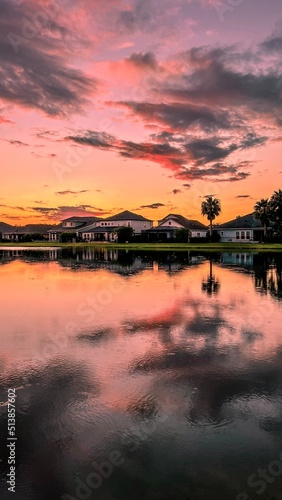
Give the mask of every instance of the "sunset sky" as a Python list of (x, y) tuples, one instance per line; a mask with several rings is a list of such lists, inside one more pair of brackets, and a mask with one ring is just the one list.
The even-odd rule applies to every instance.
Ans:
[(0, 0), (0, 120), (1, 162), (0, 221), (16, 225), (31, 223), (54, 223), (72, 215), (86, 215), (107, 216), (125, 209), (134, 211), (154, 220), (160, 219), (172, 211), (203, 222), (199, 207), (205, 195), (213, 194), (222, 201), (222, 213), (216, 222), (222, 222), (251, 211), (256, 200), (270, 196), (274, 190), (281, 188), (282, 114), (282, 0), (77, 0)]

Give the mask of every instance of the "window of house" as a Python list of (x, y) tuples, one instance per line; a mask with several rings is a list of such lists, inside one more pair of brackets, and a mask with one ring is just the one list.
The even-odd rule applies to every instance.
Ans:
[(106, 226), (107, 226), (107, 223), (103, 224)]
[(171, 225), (171, 221), (170, 222), (169, 220), (168, 225)]
[(246, 234), (246, 239), (250, 239), (250, 231), (247, 231)]
[(104, 223), (102, 221), (101, 226), (104, 226)]
[(221, 234), (222, 237), (224, 234), (224, 232), (222, 230), (220, 234)]
[(130, 228), (131, 225), (131, 222), (129, 220), (127, 224)]
[(240, 239), (240, 235), (239, 231), (236, 231), (236, 239)]
[(197, 233), (197, 237), (200, 237), (200, 233)]
[(245, 231), (241, 231), (241, 239), (245, 239)]

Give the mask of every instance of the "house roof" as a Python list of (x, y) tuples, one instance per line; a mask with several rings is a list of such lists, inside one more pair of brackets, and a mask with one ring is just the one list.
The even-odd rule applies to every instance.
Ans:
[(112, 216), (108, 217), (102, 220), (109, 221), (117, 221), (121, 220), (128, 221), (132, 220), (137, 221), (145, 221), (150, 222), (150, 220), (142, 216), (143, 215), (136, 214), (130, 211), (126, 210), (126, 211), (121, 212)]
[(112, 232), (117, 229), (118, 229), (119, 226), (108, 226), (104, 227), (98, 226), (96, 227), (87, 229), (87, 227), (80, 230), (79, 232), (82, 233), (101, 233)]
[(183, 216), (178, 214), (168, 214), (167, 216), (160, 221), (159, 222), (159, 226), (165, 222), (169, 219), (173, 219), (174, 220), (185, 228), (188, 229), (203, 230), (207, 230), (207, 226), (196, 220), (190, 220)]
[(0, 232), (4, 232), (5, 230), (5, 232), (13, 228), (12, 227), (12, 226), (6, 223), (2, 222), (0, 222)]
[(214, 227), (215, 231), (217, 229), (227, 228), (225, 229), (231, 228), (231, 229), (256, 228), (261, 229), (262, 227), (261, 223), (254, 218), (254, 213), (250, 213), (243, 216), (238, 216), (237, 218), (227, 222)]
[(27, 224), (29, 225), (21, 226), (11, 226), (7, 225), (8, 227), (9, 228), (3, 230), (2, 232), (6, 234), (20, 234), (24, 235), (33, 233), (46, 234), (50, 229), (54, 227), (53, 225), (37, 224)]
[(168, 226), (164, 225), (163, 226), (159, 226), (148, 229), (147, 232), (154, 232), (158, 231), (156, 232), (167, 231), (171, 231), (171, 232), (175, 230), (175, 227), (167, 225)]
[(101, 220), (103, 219), (100, 217), (94, 217), (96, 216), (87, 217), (73, 216), (63, 220), (62, 222), (70, 222), (74, 221), (84, 223), (89, 223)]
[[(47, 231), (49, 234), (49, 232), (60, 233), (67, 233), (67, 232), (71, 233), (75, 233), (78, 229), (77, 227), (63, 227), (62, 224), (61, 224), (54, 226)], [(84, 226), (85, 224), (85, 223), (81, 225)], [(81, 227), (80, 225), (79, 227)]]

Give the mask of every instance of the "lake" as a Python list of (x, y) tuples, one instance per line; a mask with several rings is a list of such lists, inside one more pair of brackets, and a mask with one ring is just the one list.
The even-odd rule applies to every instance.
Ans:
[[(0, 251), (1, 315), (0, 359), (1, 367), (0, 439), (1, 499), (32, 500), (229, 500), (282, 500), (282, 254), (171, 252), (137, 252), (112, 250), (74, 249), (27, 250), (19, 248)], [(15, 494), (8, 490), (9, 460), (15, 458)], [(15, 435), (11, 437), (11, 409), (15, 406)]]

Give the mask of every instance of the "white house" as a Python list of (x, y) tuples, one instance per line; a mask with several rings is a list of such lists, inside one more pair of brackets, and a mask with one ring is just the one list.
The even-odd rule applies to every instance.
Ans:
[(141, 234), (142, 231), (147, 230), (153, 227), (153, 221), (142, 216), (129, 211), (124, 211), (122, 212), (104, 219), (101, 219), (95, 222), (77, 230), (77, 236), (81, 236), (82, 240), (91, 241), (116, 241), (117, 237), (116, 229), (123, 226), (131, 227), (136, 235)]
[[(32, 237), (34, 235), (41, 235), (41, 238), (48, 239), (48, 230), (53, 226), (44, 224), (30, 224), (23, 226), (12, 226), (5, 224), (4, 228), (2, 223), (0, 223), (0, 227), (0, 231), (2, 235), (2, 239), (13, 241), (20, 241), (23, 237), (28, 236)], [(2, 226), (2, 232), (1, 230)]]
[(196, 220), (190, 220), (183, 216), (178, 214), (169, 214), (159, 222), (158, 226), (149, 230), (148, 233), (158, 238), (171, 239), (175, 238), (177, 230), (182, 229), (186, 229), (189, 233), (189, 237), (196, 238), (206, 238), (207, 232), (207, 227), (203, 224)]
[(244, 216), (238, 216), (237, 218), (223, 224), (213, 227), (219, 233), (221, 242), (245, 242), (243, 243), (258, 241), (262, 241), (263, 237), (263, 228), (260, 223), (260, 222), (254, 219), (254, 215), (255, 214), (251, 213)]
[(49, 237), (49, 241), (59, 241), (60, 237), (62, 233), (76, 233), (78, 229), (88, 225), (91, 223), (92, 225), (101, 220), (100, 218), (92, 216), (93, 217), (85, 217), (73, 216), (62, 221), (62, 223), (56, 226), (48, 231)]

